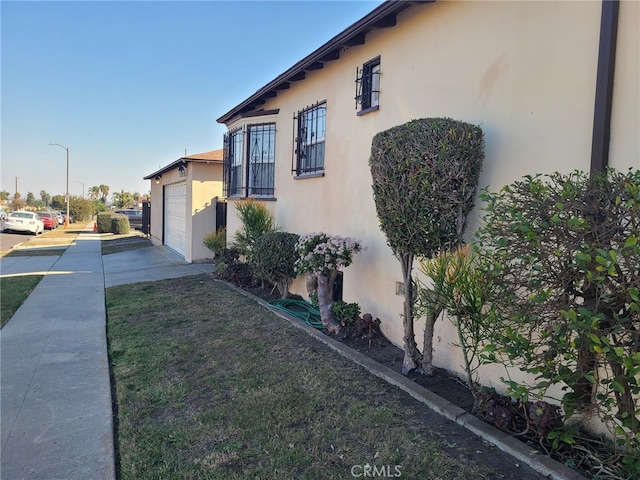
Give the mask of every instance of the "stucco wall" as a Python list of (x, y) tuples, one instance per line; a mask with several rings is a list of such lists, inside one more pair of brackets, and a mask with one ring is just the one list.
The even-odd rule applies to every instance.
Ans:
[[(264, 110), (280, 108), (279, 114), (257, 119), (236, 119), (229, 127), (266, 121), (276, 121), (276, 200), (272, 208), (282, 229), (300, 234), (317, 231), (360, 238), (367, 248), (344, 273), (344, 299), (381, 318), (383, 332), (397, 345), (402, 345), (402, 297), (395, 295), (395, 285), (402, 280), (400, 267), (380, 230), (372, 195), (368, 160), (372, 138), (376, 133), (416, 118), (445, 116), (480, 125), (486, 136), (486, 161), (479, 185), (496, 189), (526, 174), (589, 169), (600, 18), (600, 2), (476, 2), (440, 2), (412, 7), (399, 15), (396, 27), (368, 32), (365, 45), (344, 49), (338, 61), (327, 63), (324, 69), (307, 73), (305, 81), (297, 82), (264, 105)], [(620, 169), (638, 165), (638, 4), (624, 1), (621, 10), (621, 35), (616, 86), (612, 143), (613, 165)], [(327, 100), (327, 131), (324, 178), (294, 179), (291, 173), (293, 113), (320, 100)], [(375, 57), (381, 56), (380, 110), (357, 117), (354, 100), (356, 68)], [(435, 364), (458, 371), (462, 364), (458, 353), (447, 346), (456, 338), (448, 322), (440, 322), (436, 335)], [(228, 217), (229, 237), (239, 224), (230, 202)], [(469, 232), (476, 228), (479, 211), (472, 213)], [(293, 286), (294, 291), (304, 294), (304, 284), (300, 278)], [(423, 326), (417, 325), (417, 339), (421, 338)]]
[[(215, 231), (216, 219), (216, 204), (217, 198), (222, 196), (222, 165), (190, 163), (189, 168), (193, 170), (190, 176), (191, 195), (186, 198), (191, 202), (189, 214), (187, 220), (187, 242), (190, 246), (190, 261), (195, 262), (213, 258), (213, 253), (203, 244), (204, 235)], [(188, 227), (191, 222), (191, 228)]]

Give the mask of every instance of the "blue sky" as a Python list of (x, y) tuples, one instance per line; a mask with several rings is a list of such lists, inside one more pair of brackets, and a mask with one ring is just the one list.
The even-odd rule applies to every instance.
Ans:
[(151, 186), (142, 177), (183, 156), (221, 148), (224, 128), (216, 119), (381, 3), (377, 1), (136, 1), (106, 1), (0, 1), (1, 29), (1, 189), (14, 194), (16, 181), (22, 198), (32, 191), (37, 199), (42, 189), (55, 196), (66, 193), (66, 152), (48, 143), (58, 143), (70, 149), (69, 193), (79, 196), (93, 185), (108, 184), (111, 191), (147, 192)]

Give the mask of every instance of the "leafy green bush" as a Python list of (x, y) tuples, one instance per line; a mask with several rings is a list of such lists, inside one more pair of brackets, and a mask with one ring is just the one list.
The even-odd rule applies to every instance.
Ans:
[(86, 221), (90, 219), (95, 212), (94, 202), (91, 200), (76, 196), (71, 196), (69, 202), (69, 207), (70, 215), (74, 222), (79, 221)]
[(217, 232), (213, 232), (208, 234), (204, 237), (203, 242), (207, 248), (213, 252), (216, 257), (221, 256), (225, 249), (227, 245), (226, 238), (226, 227), (220, 227)]
[(531, 396), (542, 397), (551, 385), (561, 385), (564, 391), (562, 402), (566, 417), (571, 417), (576, 412), (599, 415), (617, 436), (619, 446), (626, 454), (623, 463), (636, 478), (640, 473), (640, 244), (640, 171), (630, 171), (625, 174), (611, 170), (605, 175), (591, 175), (577, 171), (567, 175), (560, 174), (527, 176), (495, 193), (484, 191), (481, 197), (486, 201), (484, 224), (477, 232), (479, 264), (486, 282), (491, 285), (490, 305), (494, 327), (488, 340), (488, 350), (494, 351), (493, 360), (514, 365), (536, 377), (535, 385), (523, 385), (508, 381), (512, 393), (525, 399)]
[(238, 249), (243, 256), (250, 262), (255, 241), (264, 233), (274, 232), (279, 229), (273, 216), (263, 204), (253, 199), (236, 202), (236, 208), (240, 219), (242, 223), (242, 228), (237, 231), (234, 236), (234, 247)]
[(216, 265), (216, 276), (221, 279), (235, 284), (240, 287), (252, 286), (253, 278), (249, 265), (240, 261), (240, 252), (234, 247), (229, 248), (225, 248), (221, 254), (220, 260)]
[(114, 214), (111, 218), (111, 232), (115, 234), (126, 234), (130, 233), (130, 225), (128, 217), (124, 215), (120, 214)]
[(361, 312), (360, 307), (358, 303), (349, 303), (342, 301), (337, 301), (332, 304), (332, 309), (337, 319), (341, 324), (346, 326), (354, 324), (356, 320), (359, 316)]
[(111, 219), (113, 215), (111, 212), (100, 212), (97, 215), (96, 225), (97, 223), (97, 229), (99, 233), (111, 233), (112, 229), (112, 221)]
[(289, 287), (293, 279), (297, 276), (295, 270), (295, 263), (298, 257), (295, 247), (299, 237), (297, 234), (285, 232), (269, 232), (263, 234), (257, 238), (253, 246), (253, 253), (251, 259), (250, 265), (253, 272), (258, 278), (266, 280), (276, 285), (280, 293), (282, 298), (288, 298), (289, 294)]

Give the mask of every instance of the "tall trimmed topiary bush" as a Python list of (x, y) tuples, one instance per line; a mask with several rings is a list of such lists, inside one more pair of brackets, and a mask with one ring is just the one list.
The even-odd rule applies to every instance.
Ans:
[(468, 213), (472, 209), (484, 157), (484, 141), (480, 127), (447, 118), (427, 118), (415, 120), (379, 133), (373, 139), (369, 164), (372, 176), (374, 198), (380, 225), (394, 254), (401, 263), (405, 295), (403, 316), (405, 356), (403, 366), (404, 374), (420, 366), (427, 374), (432, 372), (432, 349), (433, 325), (440, 312), (431, 312), (427, 319), (422, 356), (418, 350), (414, 330), (414, 288), (412, 280), (413, 261), (416, 256), (430, 258), (442, 251), (457, 247), (461, 243)]

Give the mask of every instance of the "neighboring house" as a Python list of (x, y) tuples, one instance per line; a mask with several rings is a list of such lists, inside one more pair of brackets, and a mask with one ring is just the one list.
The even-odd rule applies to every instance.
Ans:
[(151, 206), (150, 237), (153, 245), (165, 245), (184, 257), (187, 262), (194, 262), (212, 258), (213, 254), (203, 243), (203, 239), (206, 234), (214, 232), (224, 219), (222, 215), (217, 215), (217, 205), (222, 195), (223, 151), (217, 150), (183, 157), (143, 178), (151, 181)]
[[(228, 198), (227, 230), (230, 239), (240, 224), (233, 204), (249, 195), (264, 201), (282, 230), (301, 234), (319, 231), (358, 238), (367, 247), (344, 272), (342, 297), (382, 320), (381, 330), (397, 345), (402, 346), (403, 298), (395, 293), (402, 280), (401, 268), (378, 225), (368, 163), (373, 135), (416, 118), (447, 117), (479, 125), (485, 133), (486, 157), (480, 185), (497, 189), (527, 174), (603, 169), (606, 164), (621, 170), (640, 167), (639, 32), (640, 2), (547, 1), (489, 2), (482, 1), (446, 2), (385, 2), (217, 119), (228, 127), (224, 140), (225, 194)], [(437, 322), (434, 364), (460, 372), (462, 362), (458, 352), (448, 346), (457, 338), (449, 322)], [(294, 292), (307, 296), (302, 277), (291, 286)], [(467, 236), (477, 227), (480, 211), (473, 212)], [(416, 326), (417, 338), (421, 339), (421, 326)]]

